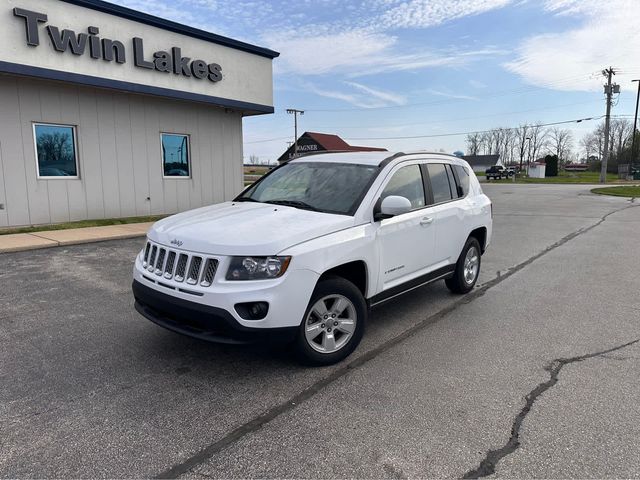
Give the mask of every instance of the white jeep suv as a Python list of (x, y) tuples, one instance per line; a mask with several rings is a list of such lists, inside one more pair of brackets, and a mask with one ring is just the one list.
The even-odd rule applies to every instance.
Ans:
[(492, 230), (492, 206), (468, 164), (457, 157), (436, 153), (416, 153), (361, 152), (319, 154), (300, 157), (274, 169), (242, 192), (235, 200), (174, 215), (155, 223), (148, 233), (146, 246), (135, 259), (133, 289), (136, 310), (148, 319), (168, 329), (205, 340), (230, 343), (288, 340), (305, 362), (323, 366), (347, 358), (361, 340), (370, 308), (415, 288), (443, 278), (453, 293), (469, 293), (478, 277), (482, 255), (489, 244)]

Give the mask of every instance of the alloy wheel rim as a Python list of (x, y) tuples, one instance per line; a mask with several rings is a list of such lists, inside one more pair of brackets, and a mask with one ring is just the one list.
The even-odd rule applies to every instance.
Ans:
[(354, 304), (347, 298), (338, 294), (332, 294), (319, 299), (311, 308), (305, 322), (305, 338), (310, 347), (319, 353), (328, 354), (336, 352), (345, 346), (354, 335), (357, 323), (357, 316)]
[(478, 251), (475, 246), (469, 248), (466, 254), (464, 262), (464, 269), (463, 273), (464, 279), (467, 285), (471, 285), (475, 280), (478, 274), (479, 266), (479, 256)]

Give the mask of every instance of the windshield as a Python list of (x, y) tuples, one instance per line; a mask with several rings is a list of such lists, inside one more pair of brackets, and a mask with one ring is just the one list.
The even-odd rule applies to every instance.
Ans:
[(252, 186), (235, 201), (252, 201), (285, 205), (300, 208), (330, 213), (353, 215), (361, 198), (378, 170), (377, 166), (353, 164), (314, 162), (287, 163)]

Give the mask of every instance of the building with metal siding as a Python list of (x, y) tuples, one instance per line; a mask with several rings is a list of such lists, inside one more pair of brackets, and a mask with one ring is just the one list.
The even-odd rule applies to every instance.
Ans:
[(77, 220), (174, 213), (230, 199), (242, 189), (242, 117), (273, 112), (272, 81), (272, 60), (278, 53), (95, 0), (6, 0), (0, 12), (0, 40), (5, 47), (0, 53), (0, 227), (53, 223)]

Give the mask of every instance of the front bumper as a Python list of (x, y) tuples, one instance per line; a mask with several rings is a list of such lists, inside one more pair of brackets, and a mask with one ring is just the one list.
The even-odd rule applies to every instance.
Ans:
[(297, 327), (265, 328), (252, 328), (240, 324), (231, 313), (224, 309), (189, 301), (162, 293), (135, 280), (132, 285), (136, 310), (146, 318), (163, 327), (172, 331), (211, 342), (237, 344), (248, 344), (261, 342), (280, 343), (293, 340), (296, 333)]

